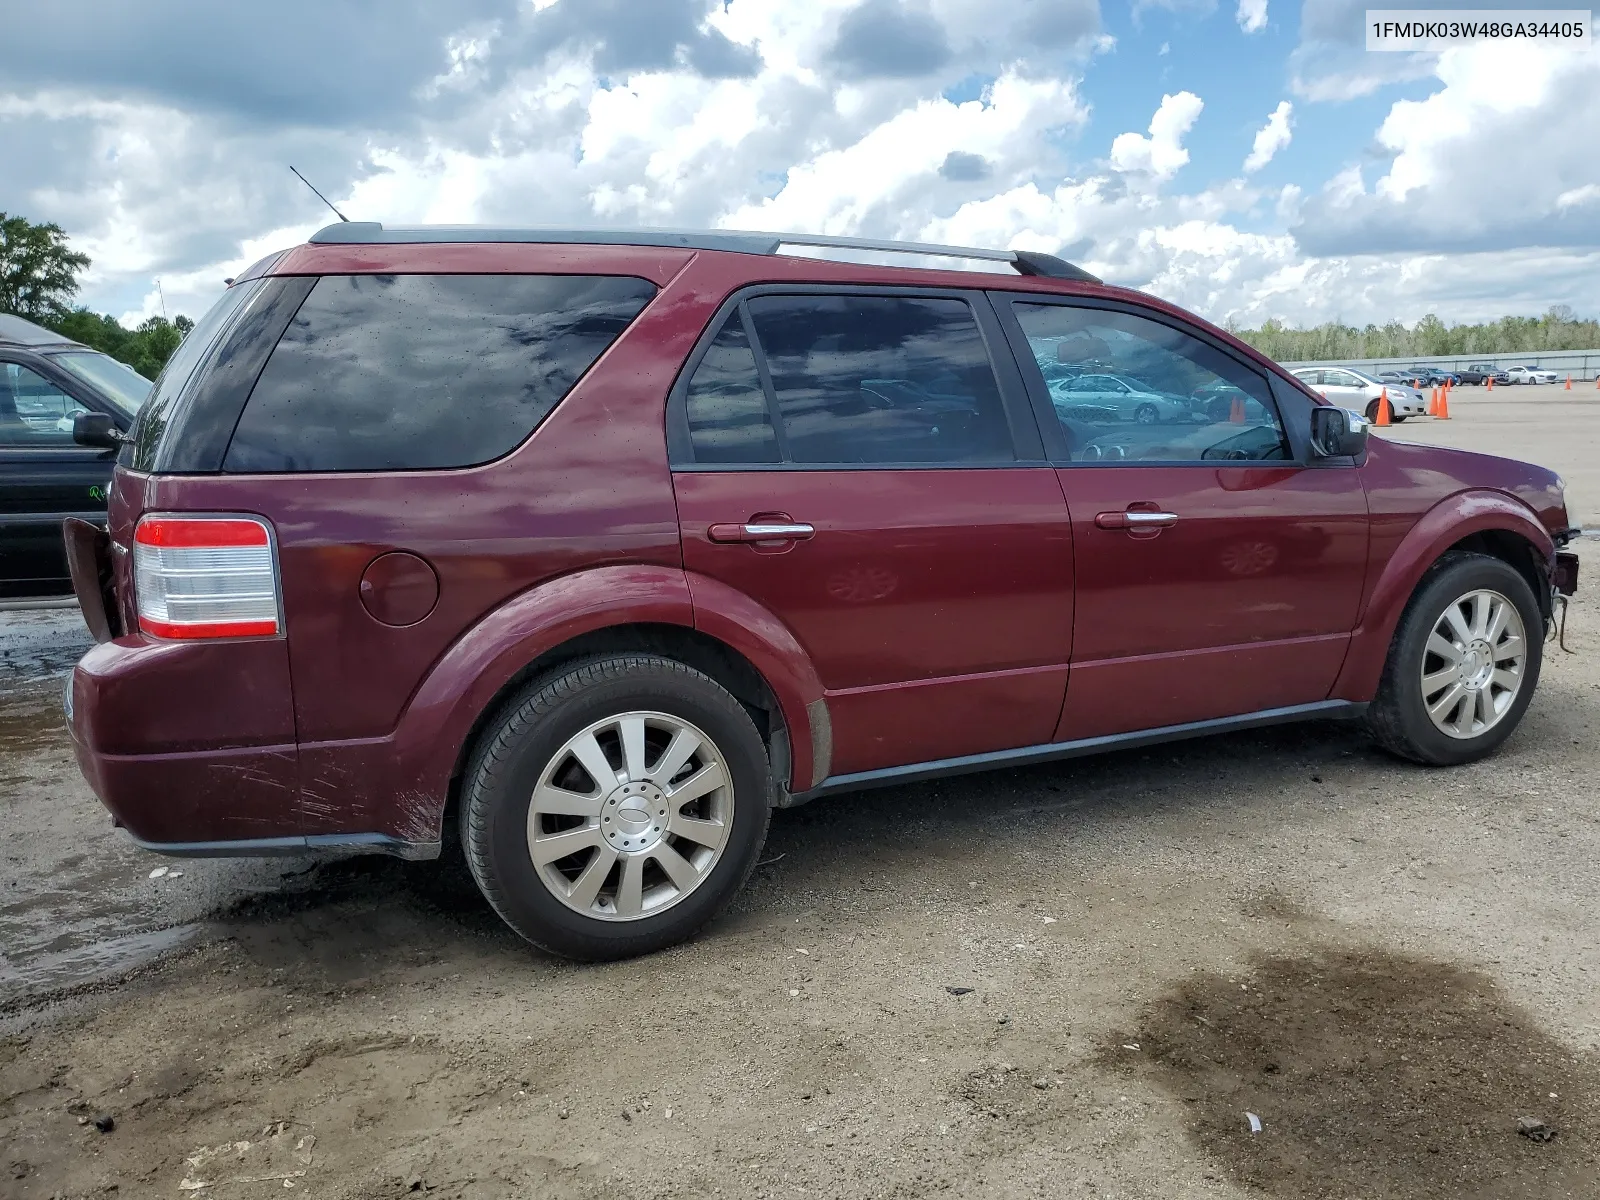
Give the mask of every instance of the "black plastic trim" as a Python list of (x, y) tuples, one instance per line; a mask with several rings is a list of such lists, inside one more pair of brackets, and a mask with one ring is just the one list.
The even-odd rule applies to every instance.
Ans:
[(895, 785), (1007, 767), (1017, 767), (1194, 738), (1219, 733), (1247, 730), (1311, 719), (1356, 719), (1365, 714), (1368, 704), (1341, 700), (1324, 701), (1259, 711), (1253, 713), (1123, 733), (931, 761), (916, 764), (832, 776), (810, 790), (788, 798), (790, 806), (837, 793)]
[(332, 851), (379, 853), (407, 860), (420, 861), (437, 859), (441, 852), (441, 841), (416, 842), (376, 833), (335, 834), (202, 842), (170, 843), (147, 842), (130, 834), (131, 840), (142, 849), (174, 857), (261, 857), (290, 856)]

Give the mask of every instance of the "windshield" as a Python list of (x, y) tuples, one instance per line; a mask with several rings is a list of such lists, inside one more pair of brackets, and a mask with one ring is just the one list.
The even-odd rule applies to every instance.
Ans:
[(75, 351), (52, 355), (52, 360), (73, 375), (94, 387), (128, 417), (133, 417), (149, 396), (152, 386), (151, 382), (121, 362), (102, 353), (89, 351)]

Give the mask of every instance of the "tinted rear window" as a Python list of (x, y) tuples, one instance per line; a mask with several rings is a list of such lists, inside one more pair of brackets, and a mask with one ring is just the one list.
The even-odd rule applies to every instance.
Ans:
[(483, 463), (505, 454), (524, 440), (655, 295), (653, 284), (629, 277), (485, 275), (359, 275), (321, 277), (291, 322), (251, 392), (223, 464), (231, 472), (346, 471), (461, 467)]

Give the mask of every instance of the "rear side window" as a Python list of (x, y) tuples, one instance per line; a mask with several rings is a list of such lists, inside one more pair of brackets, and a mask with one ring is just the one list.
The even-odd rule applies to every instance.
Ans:
[(973, 310), (963, 299), (832, 295), (753, 297), (746, 305), (770, 378), (772, 403), (786, 460), (798, 464), (949, 464), (1015, 460), (1015, 453), (998, 385)]
[(730, 313), (693, 374), (687, 390), (687, 415), (696, 461), (703, 463), (776, 463), (781, 460), (754, 354), (747, 336), (739, 309)]
[(223, 463), (228, 472), (358, 471), (461, 467), (483, 463), (505, 454), (526, 438), (655, 295), (655, 285), (633, 277), (493, 275), (357, 275), (320, 277), (282, 336), (250, 394)]

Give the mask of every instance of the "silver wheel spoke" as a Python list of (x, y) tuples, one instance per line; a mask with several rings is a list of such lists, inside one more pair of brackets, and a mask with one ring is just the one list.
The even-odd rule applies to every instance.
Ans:
[(675, 849), (666, 843), (661, 843), (652, 855), (665, 873), (680, 890), (687, 891), (699, 881), (700, 875), (692, 864)]
[(1489, 624), (1491, 608), (1490, 598), (1484, 593), (1479, 592), (1472, 595), (1470, 602), (1470, 625), (1473, 637), (1482, 638), (1486, 636)]
[(1483, 637), (1492, 645), (1496, 644), (1504, 632), (1509, 617), (1510, 605), (1501, 602), (1493, 605), (1489, 622)]
[(721, 763), (708, 763), (670, 791), (669, 798), (675, 807), (691, 802), (726, 784), (726, 774)]
[(536, 813), (549, 815), (594, 818), (599, 816), (603, 801), (603, 793), (597, 792), (587, 796), (549, 785), (545, 785), (538, 788), (533, 797), (532, 807)]
[(1429, 713), (1435, 720), (1444, 723), (1448, 723), (1462, 697), (1466, 694), (1466, 689), (1458, 682), (1436, 701), (1428, 706)]
[(592, 907), (603, 884), (618, 856), (610, 847), (601, 845), (596, 851), (568, 892), (567, 898), (572, 905), (583, 911)]
[(1478, 691), (1475, 696), (1475, 718), (1485, 729), (1493, 723), (1496, 715), (1490, 688), (1486, 687)]
[(669, 820), (668, 831), (673, 834), (684, 837), (700, 845), (715, 849), (721, 846), (726, 837), (727, 828), (721, 821), (709, 821), (685, 816), (680, 813), (673, 813)]
[(572, 830), (533, 838), (530, 849), (534, 863), (542, 867), (588, 847), (597, 847), (601, 845), (601, 834), (595, 826), (584, 826)]
[(619, 781), (593, 732), (588, 732), (573, 741), (569, 747), (570, 752), (579, 762), (594, 781), (599, 792), (603, 794), (617, 788)]
[(630, 781), (638, 781), (646, 778), (645, 761), (645, 723), (643, 717), (631, 716), (619, 721), (619, 732), (623, 750), (624, 764), (623, 769)]
[(642, 887), (645, 864), (645, 858), (641, 856), (627, 856), (622, 859), (620, 878), (616, 899), (616, 908), (619, 915), (625, 917), (637, 916), (643, 911)]
[(1428, 637), (1427, 650), (1451, 664), (1459, 664), (1464, 656), (1461, 650), (1453, 643), (1442, 636), (1436, 631)]
[(1511, 635), (1495, 647), (1494, 652), (1496, 664), (1512, 659), (1520, 659), (1524, 652), (1524, 643), (1522, 637), (1515, 635)]
[(1444, 621), (1448, 623), (1451, 631), (1455, 636), (1453, 640), (1460, 644), (1464, 644), (1472, 640), (1473, 635), (1468, 621), (1464, 617), (1461, 610), (1461, 601), (1448, 606), (1443, 615)]
[(1422, 676), (1423, 695), (1424, 699), (1436, 694), (1442, 688), (1458, 680), (1460, 671), (1454, 666), (1449, 666), (1439, 671)]
[(1491, 685), (1508, 692), (1515, 692), (1521, 681), (1521, 677), (1519, 673), (1503, 669), (1496, 669), (1491, 676)]
[(680, 771), (701, 745), (700, 738), (690, 730), (678, 729), (669, 744), (648, 774), (651, 781), (663, 787)]

